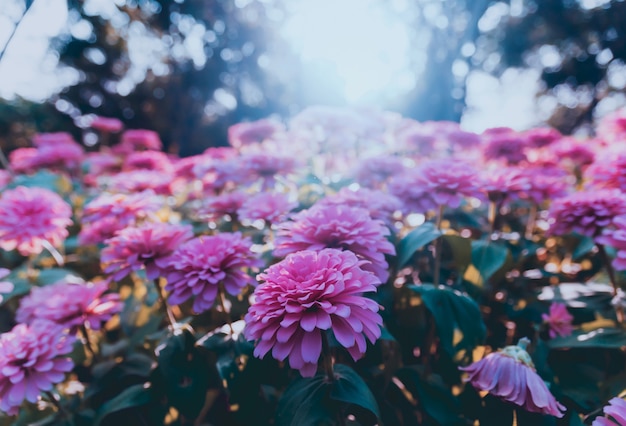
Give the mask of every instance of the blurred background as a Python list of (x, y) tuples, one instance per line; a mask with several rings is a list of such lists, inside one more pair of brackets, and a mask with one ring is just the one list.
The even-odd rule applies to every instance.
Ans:
[(6, 148), (26, 146), (33, 132), (69, 131), (81, 139), (88, 114), (120, 118), (130, 128), (157, 129), (168, 149), (183, 155), (195, 154), (210, 146), (226, 145), (226, 128), (237, 122), (262, 118), (275, 114), (286, 117), (315, 104), (391, 110), (421, 121), (432, 120), (460, 121), (466, 129), (479, 132), (489, 127), (509, 126), (519, 130), (547, 122), (565, 133), (591, 133), (591, 121), (626, 104), (626, 2), (618, 0), (159, 0), (0, 0), (0, 144)]

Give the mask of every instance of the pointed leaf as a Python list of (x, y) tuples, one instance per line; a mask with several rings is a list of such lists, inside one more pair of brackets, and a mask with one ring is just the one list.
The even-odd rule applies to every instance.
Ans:
[(150, 388), (146, 388), (144, 384), (138, 384), (129, 387), (121, 393), (101, 406), (97, 412), (96, 418), (94, 421), (94, 426), (98, 426), (108, 415), (129, 408), (148, 404), (151, 400)]
[(409, 261), (415, 252), (427, 244), (433, 241), (441, 235), (441, 232), (437, 229), (433, 223), (427, 222), (410, 232), (401, 240), (398, 246), (398, 267), (401, 268)]
[(580, 330), (575, 331), (572, 335), (565, 337), (560, 337), (552, 339), (548, 342), (548, 346), (552, 349), (587, 348), (607, 348), (618, 349), (626, 347), (626, 331), (616, 328), (606, 327), (608, 328), (601, 328), (587, 332)]
[(335, 364), (334, 368), (336, 379), (332, 384), (331, 388), (330, 397), (332, 400), (344, 402), (350, 404), (356, 405), (370, 412), (376, 419), (380, 419), (380, 413), (378, 405), (375, 398), (365, 382), (353, 369), (345, 365), (339, 364)]
[(509, 250), (504, 246), (488, 241), (479, 240), (479, 241), (472, 241), (472, 263), (479, 272), (482, 278), (483, 282), (487, 282), (490, 278), (504, 266), (508, 256), (509, 256)]

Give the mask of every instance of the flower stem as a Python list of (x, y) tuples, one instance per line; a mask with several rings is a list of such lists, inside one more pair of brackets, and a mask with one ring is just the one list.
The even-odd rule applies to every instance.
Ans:
[[(615, 276), (615, 272), (612, 265), (608, 255), (607, 256), (606, 250), (602, 244), (596, 243), (599, 253), (600, 257), (606, 268), (608, 276), (613, 288), (613, 295), (614, 297), (618, 296), (618, 285)], [(615, 306), (616, 316), (618, 324), (622, 324), (624, 321), (624, 314), (623, 309), (620, 303), (617, 303)]]
[(154, 284), (156, 288), (161, 303), (166, 311), (168, 321), (170, 326), (174, 329), (177, 321), (174, 315), (165, 298), (161, 284), (161, 278), (154, 278)]
[(490, 201), (489, 205), (488, 216), (488, 221), (490, 225), (490, 228), (492, 235), (495, 231), (496, 219), (497, 209), (497, 205), (495, 201)]
[(528, 240), (532, 239), (533, 233), (535, 227), (537, 212), (538, 214), (538, 208), (537, 206), (534, 202), (530, 208), (530, 209), (527, 223), (525, 233), (525, 238)]
[(62, 406), (55, 396), (51, 391), (43, 391), (44, 395), (46, 395), (47, 399), (57, 408), (58, 412), (64, 416), (68, 416), (69, 412)]
[(231, 336), (234, 336), (235, 334), (234, 330), (232, 326), (232, 322), (230, 316), (230, 315), (226, 307), (226, 300), (225, 291), (223, 283), (219, 282), (218, 293), (218, 300), (219, 302), (226, 319), (226, 321), (228, 325), (230, 330)]
[[(442, 247), (441, 235), (435, 241), (435, 255), (433, 277), (433, 284), (437, 286), (440, 284), (439, 279), (440, 281), (441, 255)], [(441, 224), (443, 217), (444, 210), (444, 206), (440, 204), (436, 221), (436, 227), (438, 231), (441, 231)]]
[(85, 324), (81, 324), (80, 330), (84, 340), (85, 347), (87, 351), (91, 355), (92, 359), (92, 363), (97, 359), (97, 355), (93, 347), (89, 338), (89, 334)]
[(323, 361), (322, 359), (324, 370), (326, 374), (328, 382), (330, 383), (334, 382), (335, 379), (333, 365), (333, 359), (330, 347), (326, 333), (322, 329), (321, 333), (322, 341), (322, 353)]

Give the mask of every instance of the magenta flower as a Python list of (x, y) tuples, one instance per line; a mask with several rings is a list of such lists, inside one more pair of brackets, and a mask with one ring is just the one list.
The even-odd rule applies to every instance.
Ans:
[(568, 180), (568, 175), (561, 169), (554, 167), (539, 167), (537, 168), (525, 168), (522, 172), (528, 181), (529, 185), (529, 189), (519, 192), (519, 198), (531, 201), (538, 205), (542, 204), (544, 201), (548, 201), (562, 197), (568, 194), (568, 190), (571, 186)]
[(601, 188), (618, 189), (622, 191), (626, 191), (626, 152), (617, 153), (613, 152), (598, 159), (586, 169), (585, 176), (588, 180), (590, 185), (594, 187)]
[(598, 123), (596, 132), (599, 137), (610, 142), (622, 142), (626, 134), (626, 109), (622, 108), (602, 118)]
[(72, 208), (58, 195), (46, 189), (35, 187), (29, 188), (21, 186), (15, 189), (5, 191), (0, 199), (0, 248), (8, 251), (16, 249), (24, 256), (41, 253), (44, 247), (44, 240), (54, 246), (60, 245), (68, 235), (67, 227), (72, 224)]
[(483, 184), (482, 188), (486, 193), (489, 200), (496, 203), (519, 198), (521, 193), (529, 191), (531, 187), (528, 176), (525, 176), (521, 168), (513, 167), (501, 167), (493, 169), (487, 170), (482, 173)]
[(114, 237), (117, 232), (123, 229), (127, 226), (121, 226), (118, 222), (115, 217), (107, 217), (95, 222), (83, 225), (78, 235), (78, 240), (80, 244), (87, 245), (93, 245), (100, 244), (113, 237)]
[(559, 303), (552, 303), (549, 308), (549, 314), (542, 314), (542, 320), (548, 325), (550, 338), (554, 338), (558, 336), (565, 337), (571, 335), (573, 330), (572, 322), (574, 317), (569, 313), (565, 304)]
[(128, 154), (123, 164), (123, 168), (125, 171), (140, 170), (146, 170), (159, 171), (167, 173), (173, 173), (174, 168), (168, 154), (158, 151), (141, 151), (139, 152), (135, 152)]
[(89, 127), (96, 130), (107, 133), (117, 133), (123, 130), (124, 125), (121, 121), (115, 118), (104, 117), (95, 115), (91, 120), (89, 124)]
[(148, 223), (136, 228), (129, 227), (118, 232), (116, 236), (106, 241), (107, 247), (102, 250), (101, 257), (104, 273), (112, 274), (113, 280), (120, 280), (132, 272), (145, 268), (147, 278), (154, 279), (161, 275), (161, 271), (157, 264), (157, 261), (170, 255), (183, 243), (194, 236), (190, 225), (175, 225), (157, 222), (158, 223)]
[(85, 325), (94, 330), (99, 330), (102, 324), (121, 311), (122, 305), (119, 294), (115, 293), (104, 294), (108, 289), (106, 282), (95, 283), (73, 283), (61, 281), (45, 287), (33, 287), (29, 295), (21, 299), (19, 308), (16, 314), (16, 318), (18, 322), (29, 324), (39, 318), (51, 321), (63, 327), (73, 330)]
[(133, 129), (129, 130), (126, 130), (122, 135), (121, 143), (117, 146), (115, 148), (122, 153), (129, 153), (134, 151), (149, 150), (160, 151), (162, 148), (162, 143), (158, 134), (154, 131), (142, 129)]
[[(8, 294), (12, 292), (13, 292), (14, 288), (15, 288), (13, 283), (8, 281), (0, 281), (0, 302), (1, 304), (4, 299), (3, 294)], [(4, 268), (0, 268), (0, 280), (4, 278), (9, 275), (11, 271), (8, 269)]]
[(38, 152), (37, 148), (17, 148), (9, 154), (9, 160), (11, 168), (15, 173), (30, 173), (34, 171), (36, 167), (34, 159), (37, 157)]
[(228, 140), (231, 146), (238, 149), (250, 144), (259, 143), (269, 138), (276, 133), (284, 130), (284, 126), (280, 123), (269, 119), (256, 120), (258, 121), (240, 123), (230, 126), (228, 130)]
[(542, 148), (550, 145), (559, 140), (563, 137), (561, 133), (557, 130), (553, 128), (545, 127), (541, 127), (528, 130), (522, 133), (521, 136), (527, 139), (529, 146), (535, 148)]
[(255, 221), (256, 220), (263, 220), (268, 223), (275, 223), (281, 219), (297, 206), (297, 202), (291, 201), (287, 195), (282, 193), (277, 193), (261, 192), (246, 199), (237, 211), (238, 218), (241, 220)]
[(360, 259), (368, 262), (363, 264), (363, 269), (374, 273), (382, 283), (386, 282), (389, 276), (388, 265), (384, 254), (395, 255), (395, 247), (386, 239), (390, 232), (382, 221), (372, 219), (366, 210), (352, 207), (329, 205), (316, 205), (293, 216), (293, 221), (286, 222), (279, 225), (275, 243), (274, 255), (280, 257), (303, 250), (321, 250), (325, 248), (333, 248), (352, 251)]
[(607, 245), (613, 247), (617, 251), (616, 256), (612, 263), (612, 264), (616, 269), (621, 271), (626, 270), (626, 215), (618, 215), (613, 220), (613, 224), (616, 229), (605, 229), (602, 235), (598, 236), (595, 240), (597, 243)]
[(89, 174), (98, 175), (116, 173), (121, 170), (121, 159), (117, 156), (107, 152), (91, 152), (86, 155), (86, 162), (89, 168)]
[(308, 250), (292, 254), (282, 261), (270, 267), (257, 277), (262, 282), (255, 290), (254, 301), (245, 317), (246, 325), (244, 332), (248, 340), (257, 340), (254, 355), (262, 359), (271, 349), (273, 357), (280, 361), (288, 360), (291, 367), (299, 370), (304, 377), (310, 377), (315, 375), (322, 348), (322, 334), (331, 329), (339, 342), (356, 361), (367, 349), (366, 337), (372, 344), (380, 337), (382, 320), (378, 312), (378, 304), (362, 294), (375, 291), (378, 279), (360, 268), (364, 264), (351, 252), (332, 249), (325, 249), (318, 252)]
[(529, 140), (511, 129), (505, 128), (498, 128), (494, 129), (489, 129), (482, 134), (485, 141), (482, 148), (484, 159), (488, 161), (493, 160), (498, 160), (510, 165), (515, 165), (527, 160), (526, 150), (531, 146)]
[(285, 176), (295, 171), (296, 166), (296, 162), (294, 158), (280, 155), (261, 153), (247, 154), (240, 157), (240, 166), (243, 171), (248, 174), (251, 180), (261, 179), (263, 189), (267, 189), (274, 186), (276, 176)]
[(553, 235), (563, 235), (573, 231), (583, 235), (594, 238), (598, 236), (606, 226), (610, 225), (614, 218), (626, 211), (626, 197), (618, 190), (596, 190), (578, 192), (554, 201), (550, 209), (550, 218), (551, 226), (549, 232)]
[(183, 244), (169, 257), (157, 260), (157, 265), (162, 269), (167, 280), (166, 290), (170, 292), (168, 301), (172, 304), (180, 304), (194, 297), (193, 310), (200, 313), (210, 309), (215, 301), (220, 286), (231, 295), (237, 296), (246, 285), (255, 283), (253, 279), (246, 273), (246, 269), (262, 266), (262, 261), (250, 250), (252, 242), (249, 238), (245, 238), (239, 233), (222, 233), (212, 236), (204, 236), (192, 239)]
[(69, 140), (60, 140), (53, 143), (48, 142), (40, 143), (35, 156), (30, 160), (35, 168), (68, 169), (73, 170), (79, 167), (85, 156), (83, 147), (70, 138)]
[(567, 166), (571, 169), (584, 169), (595, 161), (595, 150), (591, 147), (587, 141), (580, 141), (573, 138), (563, 138), (558, 142), (551, 145), (550, 149), (559, 160), (559, 162)]
[(558, 403), (536, 371), (530, 355), (526, 352), (525, 347), (530, 341), (526, 338), (522, 338), (518, 345), (508, 346), (495, 353), (490, 354), (481, 360), (460, 369), (467, 372), (469, 376), (464, 380), (471, 383), (475, 388), (488, 392), (501, 399), (512, 403), (530, 412), (546, 414), (562, 418), (565, 407)]
[(378, 157), (373, 157), (362, 160), (356, 171), (355, 176), (357, 182), (362, 185), (369, 188), (380, 188), (392, 177), (401, 173), (406, 169), (400, 157), (388, 156), (380, 156)]
[(316, 203), (316, 205), (342, 205), (350, 207), (355, 207), (364, 209), (368, 211), (372, 219), (381, 220), (389, 225), (395, 212), (402, 210), (402, 202), (396, 197), (380, 190), (374, 190), (366, 188), (360, 188), (353, 190), (344, 186), (338, 193), (327, 196)]
[(116, 194), (104, 193), (86, 204), (83, 211), (82, 223), (93, 223), (107, 218), (114, 217), (124, 227), (137, 221), (148, 218), (155, 214), (163, 205), (163, 200), (151, 190), (147, 190), (142, 192), (134, 194)]
[(160, 195), (172, 195), (175, 188), (174, 176), (171, 174), (150, 170), (137, 170), (119, 173), (110, 179), (109, 186), (111, 190), (118, 192), (123, 192), (127, 193), (144, 191), (150, 189)]
[(204, 217), (210, 220), (217, 220), (226, 215), (228, 215), (234, 219), (237, 217), (237, 212), (248, 197), (246, 193), (238, 191), (228, 193), (224, 193), (214, 197), (210, 197), (199, 210), (199, 216)]
[(68, 355), (72, 352), (75, 339), (64, 332), (63, 328), (49, 321), (38, 319), (29, 325), (23, 324), (16, 325), (11, 331), (0, 335), (0, 410), (10, 415), (18, 414), (20, 406), (25, 399), (34, 404), (42, 391), (50, 391), (54, 385), (63, 381), (66, 373), (72, 370), (73, 364)]
[(594, 421), (591, 426), (619, 426), (626, 425), (626, 402), (621, 398), (614, 397), (609, 401), (609, 405), (605, 406), (603, 410), (605, 415), (611, 417), (596, 417)]

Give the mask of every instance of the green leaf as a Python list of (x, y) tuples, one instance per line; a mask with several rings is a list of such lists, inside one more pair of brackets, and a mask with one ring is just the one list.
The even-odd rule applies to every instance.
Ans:
[(107, 416), (116, 412), (133, 407), (141, 406), (147, 404), (151, 401), (151, 394), (149, 388), (147, 388), (142, 384), (138, 384), (129, 387), (112, 399), (103, 404), (98, 410), (94, 422), (94, 426), (98, 426)]
[(472, 247), (471, 240), (457, 235), (443, 235), (443, 244), (451, 251), (454, 268), (461, 273), (472, 263)]
[(410, 232), (401, 240), (398, 246), (398, 267), (401, 268), (408, 262), (416, 251), (422, 248), (422, 247), (438, 238), (442, 233), (437, 229), (433, 223), (427, 222)]
[(19, 296), (26, 294), (31, 290), (32, 284), (26, 277), (26, 268), (21, 267), (15, 269), (8, 275), (4, 278), (0, 280), (1, 281), (11, 282), (14, 287), (11, 292), (2, 294), (2, 299), (0, 302), (0, 306), (1, 306), (13, 298)]
[(508, 256), (509, 256), (509, 250), (504, 246), (488, 241), (479, 240), (472, 242), (472, 250), (471, 255), (472, 263), (479, 272), (482, 278), (483, 282), (487, 282), (490, 278), (504, 266)]
[(586, 332), (579, 330), (575, 331), (572, 335), (565, 337), (559, 337), (552, 339), (548, 342), (548, 346), (552, 349), (588, 348), (604, 348), (619, 349), (626, 346), (626, 331), (616, 328), (600, 328), (595, 330)]
[(595, 247), (595, 243), (593, 238), (580, 235), (581, 238), (574, 251), (572, 255), (573, 260), (578, 260), (591, 251)]
[(354, 370), (347, 366), (340, 364), (335, 364), (334, 368), (336, 379), (332, 384), (331, 388), (330, 397), (332, 400), (339, 401), (350, 404), (356, 405), (368, 411), (376, 417), (376, 419), (380, 419), (380, 411), (375, 398), (365, 382)]
[(83, 281), (81, 277), (75, 272), (71, 270), (63, 268), (52, 268), (40, 270), (36, 279), (37, 283), (42, 286), (53, 284), (62, 280), (66, 280)]
[(7, 189), (13, 189), (19, 186), (32, 187), (38, 187), (50, 190), (57, 193), (66, 192), (71, 186), (71, 184), (65, 176), (45, 170), (41, 170), (32, 175), (17, 175), (7, 187)]
[(324, 374), (319, 374), (311, 378), (301, 378), (296, 380), (286, 389), (281, 398), (278, 405), (277, 422), (277, 426), (313, 426), (326, 424), (330, 425), (334, 424), (334, 418), (325, 401), (327, 397), (329, 382)]
[[(470, 350), (483, 342), (486, 336), (486, 328), (478, 304), (468, 295), (444, 286), (435, 287), (433, 284), (409, 285), (411, 290), (420, 294), (426, 306), (433, 316), (435, 320), (440, 341), (444, 349), (452, 356), (462, 349)], [(455, 344), (455, 330), (462, 334), (460, 341)]]

